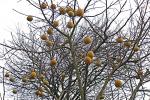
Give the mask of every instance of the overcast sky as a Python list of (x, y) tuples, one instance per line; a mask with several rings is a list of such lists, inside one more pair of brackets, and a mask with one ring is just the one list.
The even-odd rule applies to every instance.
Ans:
[(4, 39), (8, 39), (6, 40), (10, 39), (10, 34), (11, 32), (15, 33), (16, 29), (18, 26), (23, 30), (24, 30), (28, 27), (26, 27), (27, 24), (26, 17), (14, 11), (13, 9), (15, 9), (26, 14), (31, 14), (32, 11), (33, 14), (33, 9), (31, 10), (29, 4), (24, 2), (27, 0), (22, 0), (21, 2), (17, 2), (20, 0), (2, 0), (0, 4), (0, 13), (1, 11), (0, 20), (0, 35), (1, 33), (0, 42), (4, 41), (2, 40)]
[[(27, 7), (23, 6), (22, 7), (23, 3), (22, 2), (18, 3), (16, 2), (20, 0), (1, 0), (0, 7), (0, 13), (1, 11), (0, 18), (0, 42), (3, 42), (5, 38), (5, 40), (7, 40), (11, 39), (10, 34), (11, 32), (15, 33), (16, 27), (19, 26), (22, 28), (26, 28), (22, 26), (25, 26), (26, 24), (25, 16), (23, 16), (19, 14), (12, 10), (13, 9), (21, 10), (22, 11), (23, 9), (27, 9)], [(0, 85), (0, 92), (1, 94), (3, 90), (2, 85), (1, 83)], [(9, 98), (9, 99), (5, 97), (6, 100), (13, 100), (13, 98)], [(2, 63), (4, 62), (0, 62), (1, 67), (2, 65)], [(31, 11), (27, 11), (25, 12), (29, 12)]]
[[(13, 7), (14, 9), (19, 7), (17, 7), (17, 0), (2, 0), (0, 4), (0, 13), (1, 11), (0, 20), (1, 24), (0, 25), (0, 31), (1, 37), (0, 41), (2, 41), (2, 39), (7, 38), (8, 38), (8, 36), (10, 32), (14, 28), (14, 24), (15, 26), (21, 19), (21, 17), (16, 12), (12, 11)], [(16, 19), (17, 17), (17, 21)]]
[[(33, 14), (33, 10), (32, 10), (27, 6), (29, 5), (24, 2), (26, 0), (21, 1), (23, 2), (18, 3), (16, 2), (20, 0), (1, 0), (0, 7), (0, 13), (1, 11), (0, 18), (0, 42), (3, 42), (4, 39), (8, 40), (12, 38), (10, 38), (10, 34), (11, 32), (15, 33), (16, 29), (17, 25), (18, 26), (23, 30), (27, 29), (26, 28), (26, 22), (27, 24), (26, 17), (24, 16), (19, 14), (12, 10), (13, 9), (15, 9), (27, 14), (31, 14), (31, 11)], [(0, 85), (0, 91), (2, 94), (3, 88), (2, 90), (2, 85)], [(8, 99), (11, 100), (13, 99)]]

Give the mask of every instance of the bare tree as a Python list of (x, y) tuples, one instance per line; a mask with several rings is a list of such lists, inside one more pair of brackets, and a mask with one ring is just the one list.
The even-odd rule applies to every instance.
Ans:
[[(40, 14), (36, 16), (29, 14), (24, 14), (18, 11), (17, 12), (27, 17), (28, 24), (30, 32), (24, 32), (18, 29), (16, 35), (12, 34), (12, 40), (8, 43), (0, 43), (3, 47), (1, 54), (2, 58), (6, 63), (4, 67), (2, 66), (4, 70), (2, 80), (3, 83), (9, 87), (6, 91), (11, 89), (15, 97), (22, 100), (42, 99), (46, 100), (102, 100), (100, 99), (109, 100), (145, 100), (145, 97), (149, 95), (150, 90), (144, 86), (150, 81), (149, 60), (149, 46), (150, 38), (149, 40), (150, 23), (149, 0), (87, 0), (83, 1), (77, 0), (64, 0), (60, 1), (46, 0), (26, 0), (29, 4), (40, 11)], [(83, 7), (80, 6), (82, 3)]]

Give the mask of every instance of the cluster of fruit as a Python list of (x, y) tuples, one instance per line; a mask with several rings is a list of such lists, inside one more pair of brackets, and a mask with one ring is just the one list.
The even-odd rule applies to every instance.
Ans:
[[(42, 74), (38, 74), (33, 68), (29, 74), (24, 76), (21, 78), (22, 82), (22, 83), (26, 83), (29, 82), (27, 83), (32, 82), (30, 83), (34, 82), (31, 80), (35, 80), (36, 78), (42, 82), (44, 86), (45, 85), (48, 85), (49, 84), (48, 80), (46, 80), (44, 75)], [(44, 89), (42, 86), (38, 88), (35, 93), (36, 95), (42, 97), (40, 96), (44, 96)], [(9, 79), (10, 82), (15, 82), (15, 78), (10, 77), (13, 76), (8, 72), (6, 72), (5, 75), (5, 77)], [(17, 92), (18, 90), (14, 88), (13, 88), (12, 92), (13, 94), (17, 94)], [(51, 64), (53, 65), (57, 63), (53, 60), (51, 60)]]
[[(116, 38), (116, 42), (119, 43), (124, 43), (124, 46), (128, 48), (130, 48), (132, 45), (133, 44), (129, 41), (123, 41), (125, 40), (121, 37), (117, 37), (119, 38)], [(136, 52), (140, 50), (140, 47), (138, 45), (134, 45), (136, 46), (133, 46), (133, 51)]]
[[(79, 8), (75, 10), (71, 7), (69, 6), (65, 7), (59, 7), (58, 9), (58, 13), (61, 15), (65, 15), (66, 14), (70, 17), (76, 17), (74, 16), (83, 17), (84, 15), (84, 10), (80, 8)], [(57, 8), (55, 4), (51, 4), (49, 7), (47, 3), (44, 2), (40, 4), (40, 7), (41, 9), (52, 8), (50, 9), (55, 10)], [(67, 22), (67, 26), (66, 24), (67, 28), (69, 28), (70, 29), (74, 27), (75, 26), (75, 22), (70, 20), (71, 21)], [(54, 20), (52, 23), (52, 27), (55, 28), (59, 26), (59, 21), (58, 20)], [(27, 15), (27, 20), (31, 22), (33, 20), (33, 16), (29, 15), (28, 17)]]

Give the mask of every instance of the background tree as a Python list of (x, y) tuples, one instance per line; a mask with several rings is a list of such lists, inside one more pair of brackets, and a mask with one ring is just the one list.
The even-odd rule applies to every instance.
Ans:
[[(34, 1), (32, 0), (26, 0), (29, 4), (41, 12), (35, 16), (31, 14), (27, 15), (17, 11), (17, 12), (26, 16), (28, 23), (30, 32), (22, 32), (20, 28), (17, 31), (17, 35), (12, 35), (12, 39), (10, 43), (0, 43), (4, 47), (1, 54), (6, 62), (2, 79), (3, 83), (9, 87), (7, 91), (10, 89), (17, 98), (22, 99), (38, 99), (36, 98), (52, 100), (99, 100), (103, 99), (108, 100), (134, 100), (139, 98), (144, 100), (145, 96), (149, 96), (149, 90), (143, 86), (150, 81), (149, 60), (149, 31), (150, 27), (149, 6), (149, 0), (136, 0), (138, 1), (130, 0), (88, 0), (83, 2), (75, 0), (50, 1), (44, 0), (45, 1), (39, 0)], [(81, 2), (84, 6), (81, 7)]]

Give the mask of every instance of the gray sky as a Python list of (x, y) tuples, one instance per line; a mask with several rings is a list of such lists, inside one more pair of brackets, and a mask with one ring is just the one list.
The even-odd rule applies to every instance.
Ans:
[[(23, 2), (18, 3), (16, 2), (20, 0), (18, 0), (2, 0), (0, 4), (0, 13), (1, 11), (0, 20), (0, 32), (1, 36), (0, 38), (0, 42), (3, 42), (4, 39), (8, 40), (11, 39), (10, 34), (12, 32), (14, 32), (15, 33), (17, 25), (18, 26), (22, 29), (20, 30), (25, 30), (27, 29), (26, 22), (27, 24), (26, 17), (24, 16), (19, 14), (12, 10), (13, 9), (19, 10), (20, 11), (26, 14), (31, 14), (31, 11), (33, 14), (33, 10), (30, 9), (29, 5), (24, 2), (26, 0), (21, 1)], [(0, 93), (2, 93), (3, 89), (2, 90), (2, 86), (0, 83)], [(147, 99), (149, 98), (145, 99), (145, 100), (149, 100)], [(81, 3), (80, 6), (82, 6), (81, 4), (83, 3)], [(11, 100), (13, 99), (8, 99)]]
[[(26, 21), (25, 17), (19, 14), (12, 10), (13, 9), (23, 10), (26, 7), (22, 6), (22, 3), (17, 3), (18, 0), (2, 0), (0, 4), (0, 13), (1, 11), (0, 18), (0, 42), (3, 42), (5, 38), (5, 40), (7, 40), (11, 39), (10, 34), (12, 32), (14, 32), (15, 34), (16, 27), (19, 26), (23, 29), (25, 29), (25, 27), (22, 27), (26, 25)], [(0, 92), (2, 95), (3, 91), (2, 84), (0, 84)], [(9, 99), (6, 97), (4, 98), (7, 100), (13, 100), (13, 98), (9, 98)], [(3, 62), (2, 61), (0, 65), (2, 66)]]

